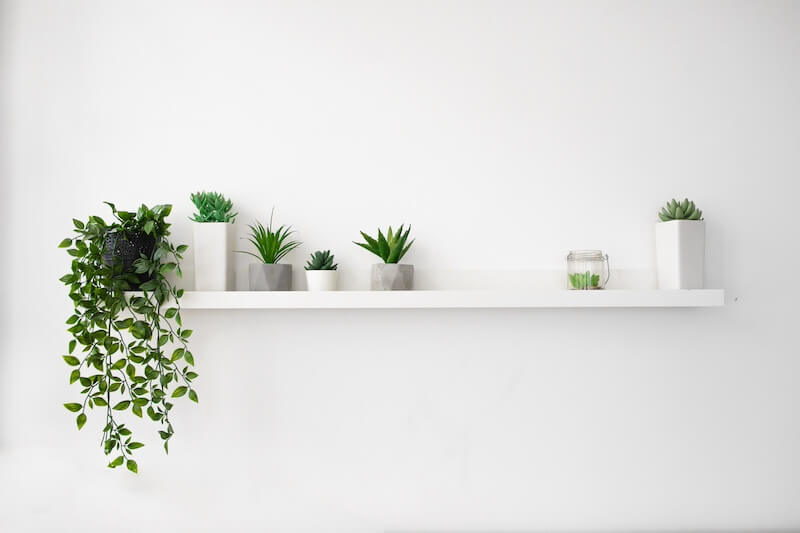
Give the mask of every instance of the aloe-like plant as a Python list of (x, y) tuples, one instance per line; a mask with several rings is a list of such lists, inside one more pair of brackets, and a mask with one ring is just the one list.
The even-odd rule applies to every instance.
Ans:
[(249, 225), (250, 231), (249, 242), (253, 244), (258, 254), (247, 251), (236, 251), (240, 253), (245, 253), (254, 257), (266, 264), (273, 264), (277, 263), (287, 254), (302, 244), (301, 242), (289, 240), (290, 236), (295, 233), (290, 226), (281, 226), (276, 230), (273, 229), (273, 222), (274, 208), (270, 218), (269, 226), (265, 227), (258, 221), (253, 225)]
[(360, 232), (366, 243), (353, 242), (381, 258), (385, 263), (389, 264), (398, 263), (407, 252), (413, 243), (413, 239), (406, 244), (411, 229), (410, 225), (404, 233), (402, 224), (395, 234), (390, 225), (385, 237), (379, 227), (377, 239), (370, 236), (362, 231)]
[(339, 264), (334, 264), (334, 255), (328, 250), (324, 251), (317, 251), (312, 253), (309, 260), (306, 262), (305, 270), (337, 270)]
[(600, 275), (591, 273), (589, 270), (583, 273), (576, 273), (567, 275), (573, 288), (582, 290), (595, 288), (599, 287)]
[(204, 191), (191, 194), (191, 199), (198, 211), (190, 219), (196, 222), (216, 222), (233, 223), (238, 213), (232, 213), (232, 202), (218, 192), (206, 192)]
[(693, 201), (689, 201), (687, 197), (681, 202), (676, 201), (674, 198), (662, 208), (658, 215), (661, 220), (665, 222), (673, 220), (702, 220), (702, 211), (697, 208)]

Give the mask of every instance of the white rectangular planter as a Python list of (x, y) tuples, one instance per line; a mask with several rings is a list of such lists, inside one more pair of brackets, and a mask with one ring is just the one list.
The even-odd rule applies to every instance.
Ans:
[(659, 289), (702, 289), (704, 284), (705, 232), (705, 221), (675, 220), (667, 222), (658, 222), (655, 227), (658, 285)]
[(333, 291), (337, 290), (338, 280), (338, 270), (305, 270), (307, 285), (307, 290), (312, 292), (319, 291)]
[(235, 289), (233, 257), (232, 249), (233, 245), (233, 227), (232, 223), (214, 222), (192, 222), (195, 283), (195, 291), (229, 291)]

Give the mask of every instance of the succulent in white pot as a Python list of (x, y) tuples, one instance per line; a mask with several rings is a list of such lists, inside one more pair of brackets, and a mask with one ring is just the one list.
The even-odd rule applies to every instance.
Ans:
[(249, 241), (254, 247), (257, 253), (246, 251), (238, 251), (251, 255), (261, 262), (249, 264), (249, 290), (254, 291), (286, 291), (291, 290), (292, 282), (292, 264), (280, 264), (279, 261), (302, 243), (298, 241), (293, 241), (289, 238), (294, 232), (290, 226), (281, 226), (277, 229), (273, 230), (273, 216), (271, 213), (269, 226), (265, 227), (258, 221), (253, 225), (249, 225), (250, 231)]
[(696, 207), (695, 203), (687, 198), (680, 202), (673, 199), (665, 205), (659, 213), (660, 222), (656, 223), (655, 230), (658, 285), (659, 289), (702, 289), (704, 285), (705, 233), (705, 223), (702, 217), (702, 211)]
[(196, 192), (190, 197), (198, 211), (189, 219), (192, 220), (195, 291), (225, 291), (234, 289), (234, 269), (232, 252), (233, 238), (233, 225), (237, 213), (232, 212), (232, 202), (217, 192)]
[(371, 290), (413, 290), (414, 266), (407, 264), (398, 264), (410, 248), (414, 241), (407, 242), (411, 229), (410, 225), (404, 232), (404, 224), (395, 233), (390, 226), (385, 236), (379, 228), (376, 239), (362, 231), (361, 234), (366, 243), (354, 242), (358, 245), (381, 258), (383, 263), (372, 264), (371, 277)]
[(305, 271), (308, 291), (333, 291), (337, 290), (338, 280), (338, 264), (334, 263), (334, 256), (329, 250), (313, 252), (306, 264)]

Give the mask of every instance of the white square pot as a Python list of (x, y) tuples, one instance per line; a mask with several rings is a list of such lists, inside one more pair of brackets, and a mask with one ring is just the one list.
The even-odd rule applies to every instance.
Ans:
[(214, 222), (192, 222), (195, 281), (195, 291), (219, 291), (234, 290), (234, 270), (232, 249), (233, 245), (233, 227), (232, 223)]
[(338, 280), (338, 270), (305, 270), (308, 291), (333, 291), (337, 290)]
[(655, 225), (656, 249), (657, 268), (659, 289), (702, 289), (704, 284), (705, 232), (705, 221), (677, 220), (666, 222), (660, 222)]

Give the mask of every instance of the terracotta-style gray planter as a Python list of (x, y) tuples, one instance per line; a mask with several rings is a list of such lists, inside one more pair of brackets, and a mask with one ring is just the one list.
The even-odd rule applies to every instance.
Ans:
[(251, 291), (286, 291), (291, 290), (292, 272), (292, 266), (289, 264), (274, 264), (254, 263), (249, 265), (249, 287)]
[(381, 263), (372, 265), (371, 278), (371, 290), (413, 290), (414, 265), (406, 264), (388, 264)]

